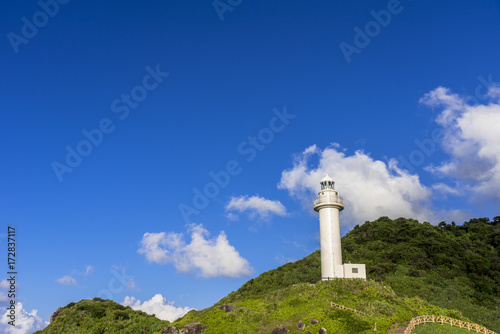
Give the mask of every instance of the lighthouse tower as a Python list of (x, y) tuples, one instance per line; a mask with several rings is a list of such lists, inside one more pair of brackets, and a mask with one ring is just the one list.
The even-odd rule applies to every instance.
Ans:
[(321, 256), (321, 262), (322, 280), (328, 280), (334, 278), (362, 278), (366, 279), (365, 264), (342, 264), (342, 256), (341, 241), (339, 212), (344, 209), (343, 200), (339, 195), (336, 189), (334, 180), (327, 174), (320, 182), (321, 187), (317, 198), (314, 202), (314, 210), (319, 212), (320, 228)]
[(335, 183), (333, 179), (327, 175), (320, 181), (321, 189), (318, 194), (319, 196), (314, 202), (314, 210), (319, 212), (320, 228), (321, 256), (321, 267), (323, 280), (327, 280), (331, 278), (344, 277), (342, 265), (342, 253), (341, 246), (340, 225), (339, 212), (344, 209), (343, 200), (335, 189)]

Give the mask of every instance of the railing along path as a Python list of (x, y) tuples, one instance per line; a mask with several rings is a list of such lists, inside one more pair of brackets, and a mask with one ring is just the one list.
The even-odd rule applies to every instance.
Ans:
[(491, 334), (496, 334), (495, 332), (488, 329), (482, 326), (452, 318), (444, 316), (436, 315), (424, 315), (415, 317), (411, 320), (404, 333), (405, 334), (411, 334), (413, 329), (418, 325), (428, 323), (438, 323), (445, 324), (474, 331), (478, 333)]
[(347, 310), (358, 313), (359, 314), (364, 315), (366, 314), (362, 312), (355, 309), (352, 309), (342, 305), (331, 302), (331, 306), (335, 307), (340, 309)]
[[(487, 334), (497, 334), (497, 333), (482, 326), (475, 324), (463, 321), (449, 317), (438, 315), (423, 315), (412, 318), (409, 324), (405, 329), (404, 334), (411, 334), (414, 328), (418, 325), (429, 323), (435, 323), (446, 324), (452, 326), (466, 329), (469, 331), (474, 331), (478, 333)], [(366, 314), (355, 309), (352, 309), (342, 305), (330, 302), (331, 306), (339, 309), (351, 311), (362, 315)], [(374, 329), (376, 332), (376, 323)]]

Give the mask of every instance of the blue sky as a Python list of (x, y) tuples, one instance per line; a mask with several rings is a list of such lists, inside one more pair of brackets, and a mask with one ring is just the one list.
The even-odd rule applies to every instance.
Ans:
[[(327, 171), (335, 180), (347, 206), (341, 215), (343, 235), (357, 224), (386, 215), (395, 218), (402, 216), (435, 222), (499, 216), (500, 160), (500, 108), (499, 69), (500, 11), (499, 1), (312, 1), (148, 1), (81, 2), (45, 0), (1, 3), (1, 131), (2, 247), (5, 253), (7, 226), (16, 227), (17, 295), (19, 321), (16, 332), (1, 319), (2, 330), (26, 334), (43, 327), (57, 307), (85, 298), (104, 297), (173, 319), (191, 308), (206, 308), (251, 278), (289, 261), (299, 259), (319, 248), (317, 216), (311, 205), (320, 180)], [(1, 282), (0, 304), (8, 303), (6, 280)]]

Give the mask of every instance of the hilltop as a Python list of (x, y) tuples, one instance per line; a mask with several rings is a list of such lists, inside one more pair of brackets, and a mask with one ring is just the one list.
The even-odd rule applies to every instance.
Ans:
[(380, 278), (402, 296), (416, 296), (442, 307), (456, 309), (474, 321), (498, 332), (500, 331), (500, 217), (495, 217), (491, 222), (488, 218), (472, 219), (462, 225), (441, 223), (436, 226), (410, 219), (401, 219), (391, 220), (385, 216), (375, 221), (366, 223), (361, 226), (357, 226), (343, 238), (344, 261), (366, 263), (369, 278)]
[[(307, 330), (316, 334), (322, 326), (330, 333), (356, 334), (361, 333), (372, 333), (376, 325), (378, 331), (385, 334), (390, 327), (398, 327), (397, 324), (403, 323), (417, 315), (430, 314), (444, 315), (463, 320), (468, 320), (457, 311), (443, 309), (427, 302), (417, 297), (407, 298), (399, 296), (388, 286), (376, 282), (357, 279), (358, 280), (335, 280), (315, 283), (300, 283), (264, 293), (243, 297), (235, 293), (224, 298), (212, 307), (199, 311), (192, 311), (172, 324), (179, 327), (187, 323), (200, 321), (207, 326), (206, 334), (215, 333), (270, 333), (277, 328), (286, 326), (290, 333), (303, 333)], [(357, 311), (343, 310), (330, 306), (331, 301)], [(306, 326), (304, 330), (300, 330), (297, 326), (301, 320)], [(226, 313), (224, 309), (229, 305), (235, 310)], [(320, 322), (315, 324), (313, 318)]]
[[(198, 311), (191, 311), (182, 318), (170, 323), (112, 302), (96, 299), (66, 306), (47, 328), (36, 333), (60, 333), (62, 328), (71, 333), (160, 333), (161, 329), (169, 325), (179, 328), (191, 323), (201, 322), (206, 328), (205, 333), (270, 333), (277, 327), (286, 326), (291, 333), (317, 332), (323, 326), (331, 333), (355, 333), (372, 332), (376, 322), (378, 331), (384, 333), (388, 328), (407, 323), (414, 316), (428, 314), (443, 315), (480, 324), (495, 331), (500, 332), (500, 217), (495, 217), (491, 222), (488, 218), (474, 219), (461, 225), (441, 223), (437, 226), (403, 218), (393, 220), (382, 216), (378, 220), (357, 226), (342, 238), (344, 262), (366, 263), (368, 280), (337, 280), (326, 282), (317, 281), (321, 274), (319, 250), (303, 259), (266, 272), (246, 283), (211, 307)], [(359, 311), (341, 310), (330, 306), (331, 301)], [(105, 331), (88, 331), (81, 325), (90, 324)], [(297, 328), (299, 321), (303, 321), (306, 327), (303, 332)], [(321, 323), (311, 324), (311, 319), (317, 319)]]
[(169, 321), (163, 321), (152, 315), (147, 314), (141, 311), (136, 311), (112, 301), (99, 298), (95, 298), (92, 300), (82, 300), (77, 303), (70, 303), (64, 307), (60, 308), (52, 315), (50, 325), (44, 329), (35, 333), (41, 334), (82, 333), (129, 334), (141, 334), (152, 333), (161, 329), (169, 325)]

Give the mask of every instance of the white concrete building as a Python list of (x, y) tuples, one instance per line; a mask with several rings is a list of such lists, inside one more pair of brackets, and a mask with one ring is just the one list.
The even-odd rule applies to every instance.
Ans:
[(321, 262), (322, 280), (328, 280), (334, 278), (361, 278), (366, 279), (366, 272), (364, 264), (342, 264), (342, 256), (339, 212), (344, 209), (343, 200), (338, 194), (336, 189), (334, 180), (327, 175), (320, 181), (321, 189), (317, 198), (314, 202), (314, 210), (319, 212), (320, 228), (321, 256)]

